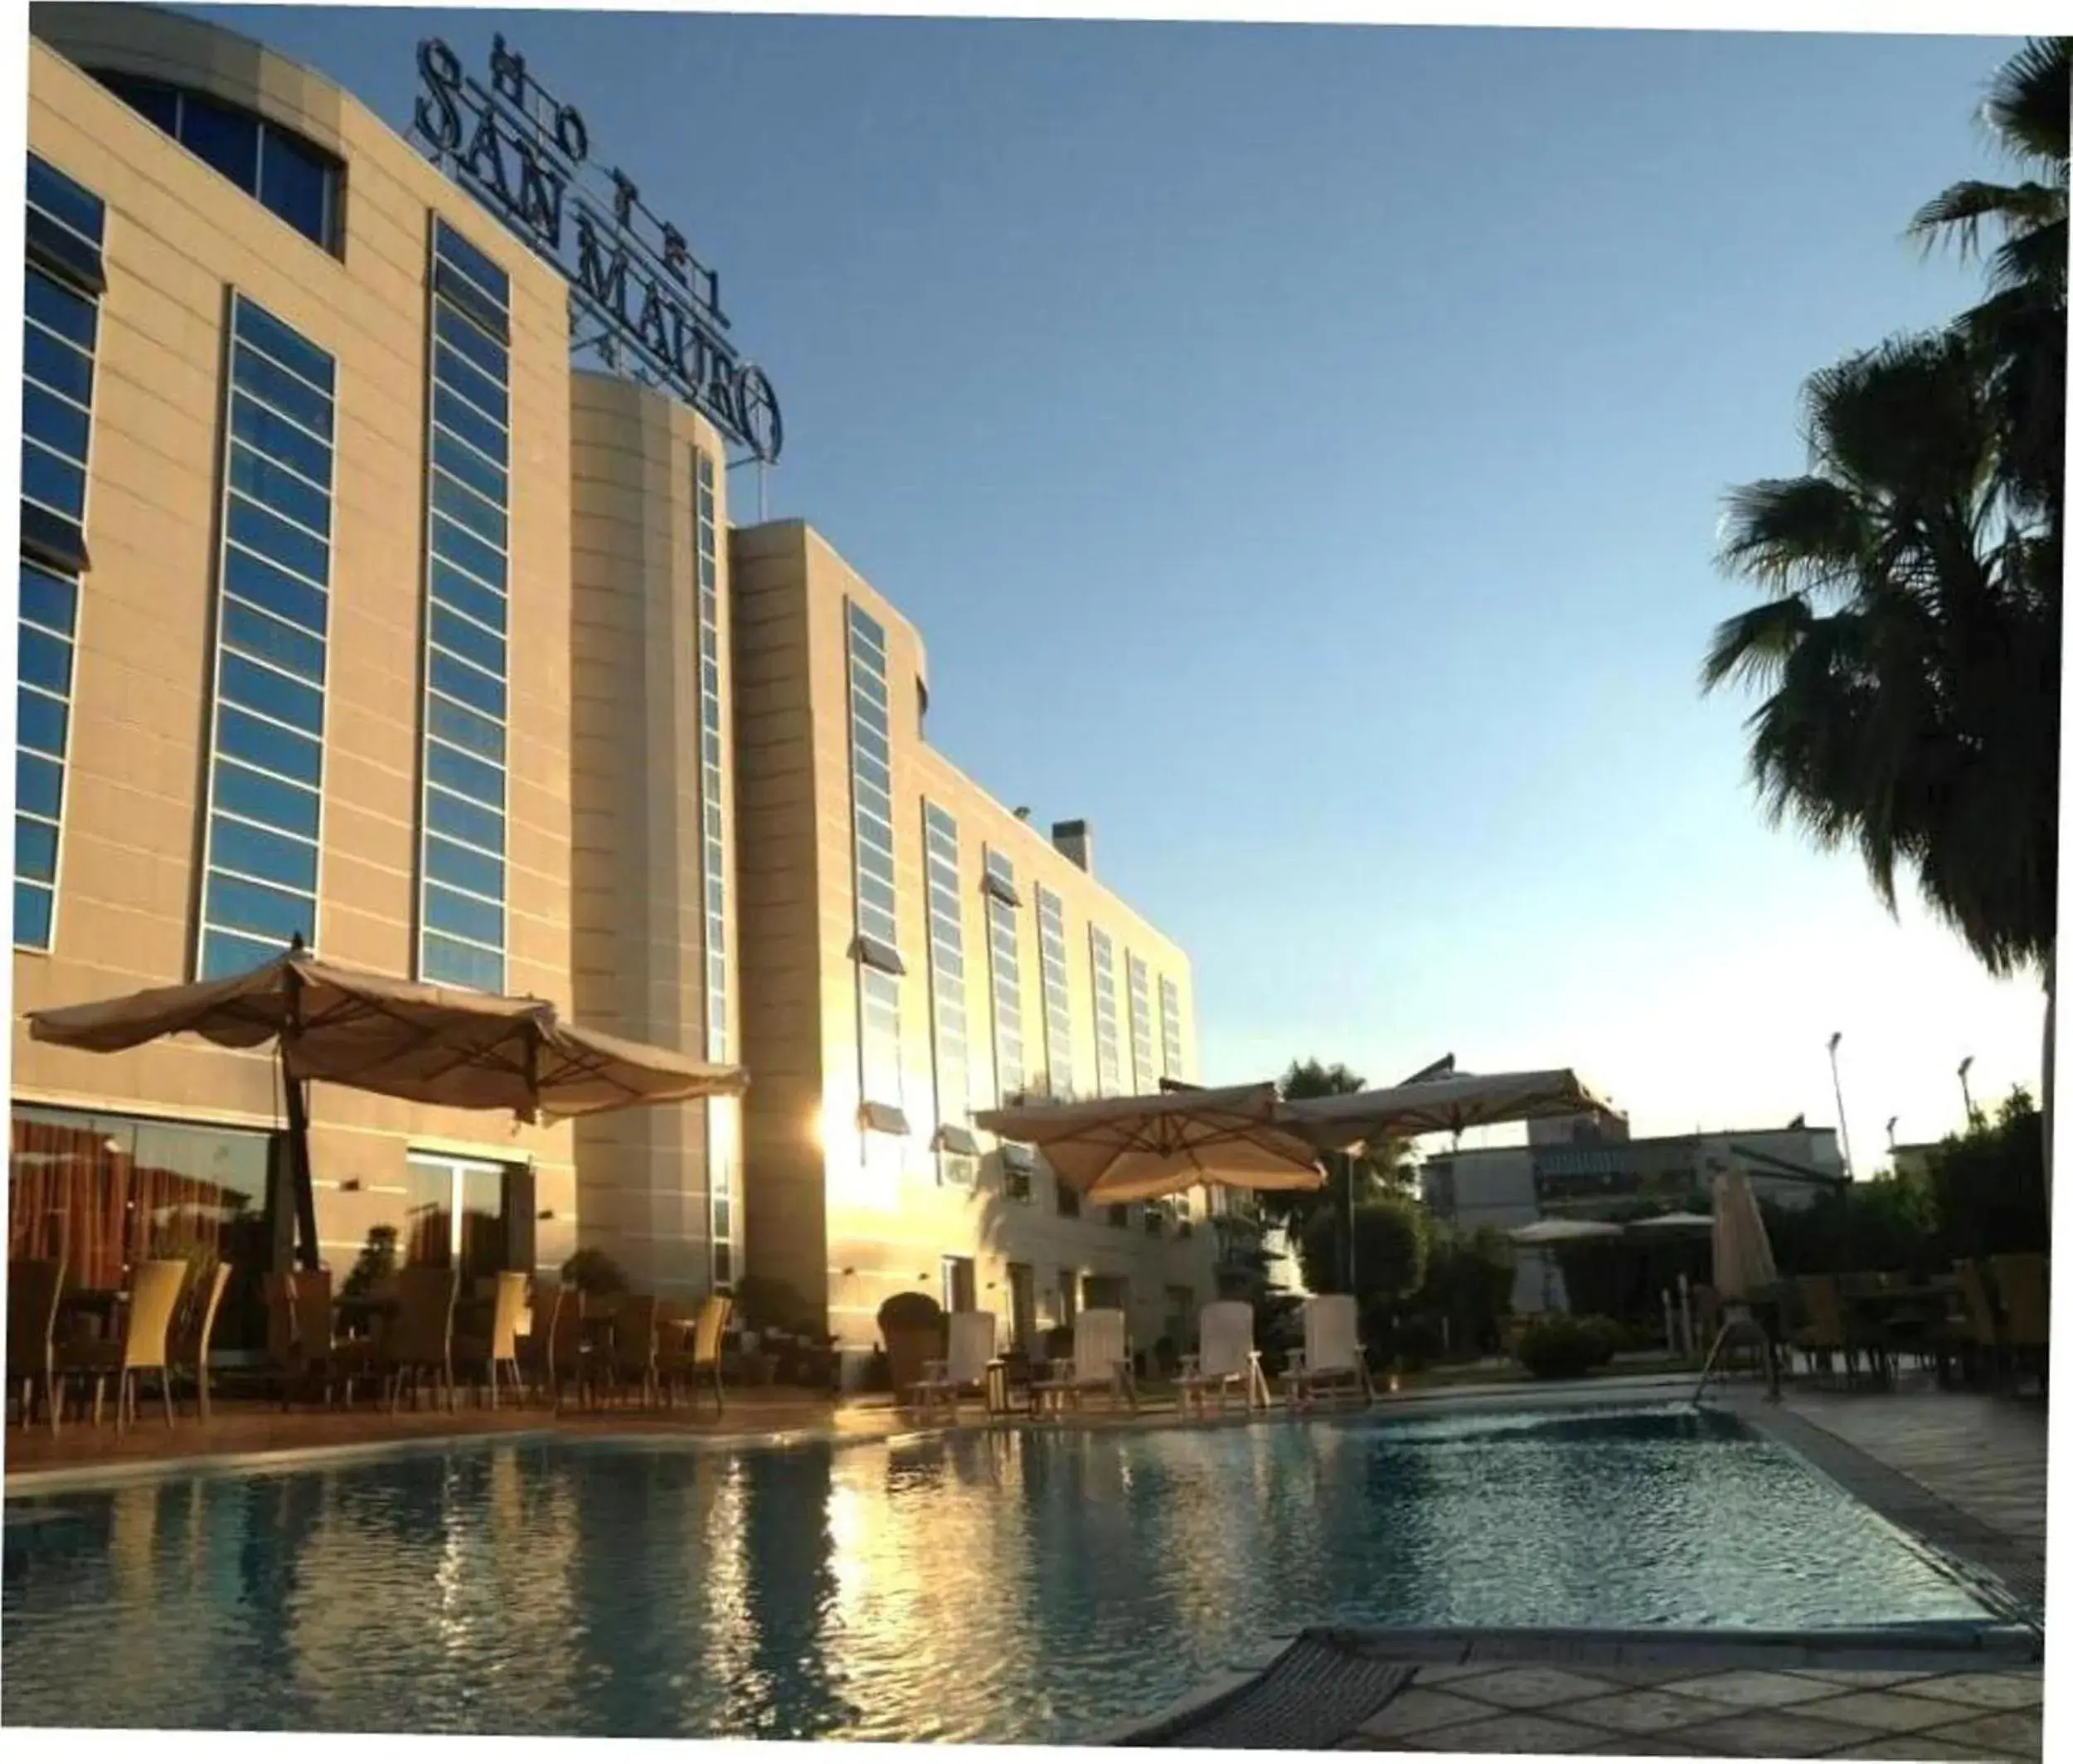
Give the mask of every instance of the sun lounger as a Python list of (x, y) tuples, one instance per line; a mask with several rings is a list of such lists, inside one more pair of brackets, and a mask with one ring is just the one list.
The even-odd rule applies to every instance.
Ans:
[(1310, 1297), (1304, 1307), (1304, 1347), (1291, 1355), (1285, 1378), (1290, 1407), (1307, 1406), (1320, 1390), (1336, 1395), (1342, 1389), (1349, 1398), (1371, 1403), (1373, 1392), (1358, 1334), (1357, 1303), (1350, 1295), (1327, 1295)]
[(995, 1360), (996, 1318), (988, 1311), (957, 1311), (948, 1318), (948, 1356), (926, 1361), (911, 1392), (915, 1406), (927, 1411), (940, 1402), (947, 1404), (954, 1420), (960, 1393), (973, 1388), (983, 1394), (988, 1371)]
[(1219, 1414), (1231, 1388), (1243, 1387), (1248, 1408), (1266, 1406), (1267, 1391), (1254, 1339), (1254, 1313), (1250, 1304), (1226, 1300), (1206, 1305), (1199, 1314), (1199, 1353), (1183, 1356), (1179, 1383), (1181, 1411), (1185, 1413), (1192, 1397), (1206, 1414), (1209, 1394), (1214, 1391)]
[(1127, 1401), (1134, 1412), (1137, 1405), (1137, 1394), (1128, 1344), (1125, 1313), (1117, 1308), (1083, 1310), (1074, 1323), (1071, 1358), (1051, 1363), (1047, 1377), (1031, 1385), (1032, 1402), (1041, 1408), (1047, 1402), (1059, 1406), (1070, 1400), (1076, 1407), (1089, 1388), (1106, 1390), (1114, 1405)]

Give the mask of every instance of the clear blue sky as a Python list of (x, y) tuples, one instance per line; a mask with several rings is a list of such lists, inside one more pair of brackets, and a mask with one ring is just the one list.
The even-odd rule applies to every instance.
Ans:
[(789, 439), (769, 512), (807, 518), (921, 627), (931, 655), (930, 738), (1005, 801), (1094, 823), (1100, 874), (1192, 952), (1206, 1078), (1238, 1081), (1314, 1053), (1388, 1082), (1449, 1050), (1466, 1069), (1573, 1063), (1633, 1111), (1638, 1131), (1834, 1120), (1825, 1041), (1840, 1028), (1848, 1121), (1862, 1169), (1897, 1114), (1903, 1143), (1956, 1124), (1959, 1060), (1974, 1054), (1975, 1095), (2037, 1081), (2041, 994), (1988, 982), (1951, 935), (1915, 914), (1895, 926), (1856, 864), (1763, 825), (1744, 776), (1740, 697), (1700, 698), (1695, 673), (1711, 624), (1753, 596), (1711, 569), (1721, 492), (1733, 482), (1799, 469), (1797, 388), (1810, 369), (1964, 304), (1973, 276), (1902, 241), (1907, 216), (1942, 185), (1996, 165), (1973, 117), (1983, 83), (2014, 45), (1989, 39), (216, 8), (213, 15), (318, 66), (400, 125), (415, 95), (414, 43), (436, 32), (479, 69), (495, 24), (590, 120), (595, 157), (623, 165), (718, 268), (738, 338), (767, 364), (784, 399)]

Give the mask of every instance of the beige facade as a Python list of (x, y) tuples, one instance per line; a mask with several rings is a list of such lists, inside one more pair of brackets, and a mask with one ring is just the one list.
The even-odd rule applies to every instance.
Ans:
[[(79, 579), (55, 915), (48, 949), (15, 948), (14, 1099), (19, 1103), (268, 1129), (280, 1120), (273, 1060), (174, 1041), (114, 1057), (67, 1052), (28, 1041), (20, 1013), (194, 977), (203, 890), (226, 459), (226, 329), (234, 295), (256, 302), (336, 364), (321, 827), (313, 942), (325, 956), (392, 974), (416, 973), (425, 579), (429, 228), (441, 215), (509, 275), (510, 547), (506, 989), (566, 1000), (570, 995), (570, 398), (566, 287), (362, 105), (280, 57), (173, 15), (92, 6), (36, 9), (29, 52), (29, 150), (105, 205), (105, 289), (99, 298), (85, 529), (91, 558)], [(575, 1203), (571, 1133), (318, 1086), (312, 1100), (318, 1235), (333, 1268), (349, 1268), (372, 1226), (402, 1222), (408, 1151), (431, 1150), (529, 1169), (537, 1261), (554, 1266), (573, 1248)], [(67, 58), (206, 94), (290, 129), (344, 165), (337, 251), (313, 243), (106, 90)]]
[[(205, 1210), (210, 1187), (244, 1188), (241, 1261), (286, 1254), (280, 1173), (266, 1166), (284, 1110), (274, 1059), (179, 1040), (102, 1058), (31, 1042), (19, 1013), (248, 966), (300, 931), (322, 955), (377, 971), (546, 997), (595, 1027), (750, 1068), (748, 1102), (634, 1111), (548, 1128), (317, 1086), (310, 1101), (318, 1251), (342, 1276), (378, 1228), (444, 1230), (465, 1261), (466, 1216), (498, 1215), (485, 1256), (551, 1270), (580, 1247), (604, 1250), (640, 1289), (686, 1298), (756, 1273), (785, 1281), (851, 1351), (869, 1349), (881, 1301), (908, 1289), (988, 1307), (1023, 1338), (1091, 1303), (1127, 1304), (1138, 1347), (1184, 1339), (1218, 1272), (1206, 1199), (1077, 1214), (1038, 1159), (973, 1131), (970, 1115), (1012, 1093), (1126, 1094), (1195, 1076), (1193, 979), (1185, 955), (1094, 879), (1085, 829), (1046, 838), (926, 744), (925, 654), (916, 631), (807, 527), (728, 530), (724, 438), (685, 403), (618, 377), (570, 370), (568, 284), (408, 143), (330, 83), (232, 33), (146, 7), (36, 7), (30, 51), (31, 275), (51, 284), (27, 321), (30, 440), (51, 456), (24, 479), (22, 775), (42, 794), (18, 805), (11, 1244), (34, 1254), (65, 1184), (174, 1183), (173, 1212)], [(873, 832), (861, 811), (870, 746), (882, 751), (886, 794)]]
[[(745, 1108), (750, 1271), (784, 1280), (825, 1313), (839, 1342), (853, 1350), (874, 1340), (877, 1306), (895, 1291), (919, 1290), (951, 1303), (949, 1257), (969, 1261), (970, 1296), (999, 1316), (1003, 1338), (1018, 1307), (1027, 1329), (1066, 1319), (1075, 1303), (1126, 1301), (1136, 1345), (1147, 1349), (1215, 1295), (1215, 1241), (1200, 1192), (1172, 1208), (1066, 1212), (1041, 1160), (1021, 1180), (984, 1134), (969, 1160), (939, 1140), (1011, 1089), (1082, 1095), (1139, 1093), (1190, 1074), (1194, 1024), (1192, 973), (1185, 954), (1097, 882), (1074, 857), (969, 780), (924, 739), (926, 658), (919, 633), (811, 527), (794, 521), (735, 531), (732, 545), (742, 945), (752, 985), (743, 1000), (743, 1047), (754, 1081)], [(897, 1056), (866, 1052), (872, 1034), (860, 995), (875, 958), (860, 952), (859, 889), (877, 879), (859, 867), (849, 620), (855, 608), (883, 633), (884, 716), (890, 751), (892, 916), (897, 962), (878, 968), (897, 1013)], [(1109, 939), (1114, 982), (1114, 1068), (1103, 1072), (1092, 948), (1095, 932)], [(939, 855), (933, 891), (925, 834), (925, 805), (955, 824), (954, 888)], [(945, 1046), (939, 984), (965, 1023), (963, 1097)], [(1063, 955), (1047, 989), (1038, 919), (1040, 890)], [(950, 974), (932, 906), (957, 924), (962, 974)], [(989, 856), (1012, 868), (1013, 902), (987, 890)], [(1022, 1083), (1001, 1008), (1005, 991), (1019, 1020)], [(999, 940), (1010, 939), (1015, 984), (997, 972)], [(1134, 1023), (1129, 977), (1143, 971), (1142, 1018)], [(1027, 1280), (1019, 1306), (1010, 1280)]]

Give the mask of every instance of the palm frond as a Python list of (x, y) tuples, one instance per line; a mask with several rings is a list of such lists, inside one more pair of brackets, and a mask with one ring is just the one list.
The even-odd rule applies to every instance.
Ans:
[(2056, 164), (2063, 172), (2067, 164), (2073, 114), (2073, 37), (2059, 36), (2031, 39), (1998, 70), (1982, 107), (1982, 117), (2005, 150), (2014, 158)]
[(2032, 182), (2010, 186), (1969, 179), (1953, 185), (1920, 208), (1908, 225), (1907, 235), (1920, 241), (1925, 250), (1941, 243), (1953, 243), (1964, 257), (1978, 252), (1983, 224), (1991, 223), (2002, 231), (2014, 234), (2064, 220), (2066, 198), (2064, 188)]

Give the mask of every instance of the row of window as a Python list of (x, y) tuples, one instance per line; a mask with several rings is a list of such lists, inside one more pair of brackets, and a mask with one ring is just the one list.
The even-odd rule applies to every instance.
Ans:
[(27, 183), (19, 615), (17, 641), (17, 736), (13, 906), (16, 941), (47, 948), (53, 934), (81, 572), (87, 561), (84, 533), (105, 213), (100, 201), (33, 154), (29, 156)]
[[(706, 962), (706, 1057), (716, 1064), (729, 1059), (727, 1026), (728, 977), (725, 909), (726, 872), (722, 798), (722, 711), (721, 691), (718, 522), (716, 473), (711, 455), (696, 450), (693, 465), (700, 686), (699, 750), (702, 804), (702, 858)], [(714, 1285), (726, 1286), (735, 1278), (736, 1160), (731, 1135), (718, 1131), (716, 1116), (731, 1105), (710, 1104), (707, 1109), (709, 1231)]]
[(856, 920), (859, 967), (859, 1038), (862, 1093), (867, 1109), (884, 1111), (879, 1117), (892, 1131), (904, 1133), (900, 1051), (899, 975), (904, 971), (898, 958), (891, 761), (891, 734), (886, 633), (881, 624), (853, 602), (847, 607), (847, 653)]

